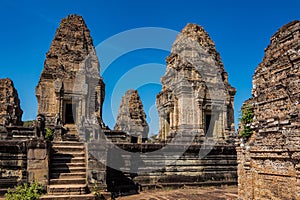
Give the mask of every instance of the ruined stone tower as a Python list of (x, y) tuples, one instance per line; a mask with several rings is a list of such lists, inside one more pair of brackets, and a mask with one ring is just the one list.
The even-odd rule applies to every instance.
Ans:
[(233, 112), (234, 96), (236, 91), (228, 82), (228, 76), (225, 70), (219, 54), (216, 50), (214, 43), (202, 27), (194, 24), (188, 24), (177, 37), (173, 45), (171, 53), (166, 59), (167, 67), (165, 75), (161, 79), (163, 89), (157, 96), (156, 103), (160, 119), (160, 125), (159, 138), (163, 141), (167, 141), (172, 138), (178, 133), (187, 133), (196, 132), (197, 139), (200, 143), (202, 137), (207, 136), (217, 138), (225, 138), (230, 132), (234, 131), (234, 116)]
[(22, 125), (22, 116), (23, 112), (20, 106), (20, 102), (17, 91), (14, 87), (12, 80), (11, 80), (7, 78), (3, 79), (0, 79), (0, 125), (6, 125), (4, 126), (11, 125)]
[(146, 115), (143, 108), (143, 105), (140, 98), (137, 90), (128, 90), (124, 96), (122, 98), (120, 105), (119, 111), (114, 129), (114, 130), (121, 131), (128, 133), (131, 137), (133, 143), (140, 142), (138, 143), (143, 142), (147, 139), (148, 135), (149, 128), (147, 123), (146, 120)]
[(253, 106), (253, 121), (250, 125), (253, 134), (247, 141), (241, 142), (240, 147), (237, 147), (238, 159), (239, 195), (240, 199), (299, 199), (300, 197), (300, 138), (300, 55), (300, 21), (293, 21), (279, 29), (271, 38), (270, 44), (265, 50), (265, 55), (262, 62), (258, 66), (253, 77), (253, 83), (252, 98), (245, 103)]
[(54, 124), (58, 117), (63, 124), (70, 124), (79, 123), (84, 120), (95, 120), (95, 116), (99, 123), (103, 126), (102, 117), (102, 106), (104, 99), (104, 84), (100, 74), (100, 66), (89, 30), (81, 16), (74, 15), (70, 15), (62, 20), (53, 40), (50, 49), (46, 55), (46, 59), (44, 63), (44, 67), (36, 90), (36, 94), (38, 102), (38, 113), (46, 115), (47, 124)]

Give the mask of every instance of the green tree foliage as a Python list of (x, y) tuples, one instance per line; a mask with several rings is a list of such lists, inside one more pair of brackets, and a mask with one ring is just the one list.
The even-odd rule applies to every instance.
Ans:
[(249, 138), (252, 134), (253, 132), (250, 127), (252, 122), (253, 122), (254, 113), (253, 112), (253, 106), (250, 104), (246, 104), (248, 105), (243, 106), (241, 110), (241, 115), (240, 119), (239, 119), (243, 126), (243, 128), (240, 134), (241, 136)]
[(18, 186), (16, 186), (13, 190), (9, 189), (7, 193), (5, 195), (5, 199), (8, 200), (38, 200), (41, 195), (46, 193), (46, 191), (44, 187), (37, 182), (35, 181), (30, 184), (25, 183), (25, 184)]

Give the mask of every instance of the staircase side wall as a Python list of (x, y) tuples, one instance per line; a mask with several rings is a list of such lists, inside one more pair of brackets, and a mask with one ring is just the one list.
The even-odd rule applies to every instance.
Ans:
[(49, 178), (49, 155), (50, 153), (49, 142), (38, 140), (29, 140), (27, 146), (27, 166), (28, 180), (29, 182), (36, 181), (41, 184), (46, 186), (47, 184), (48, 186)]
[(36, 181), (44, 185), (48, 185), (48, 179), (49, 145), (45, 141), (33, 140), (25, 140), (21, 141), (13, 140), (0, 140), (0, 172), (1, 170), (0, 179), (0, 195), (6, 194), (7, 189), (27, 182)]
[(8, 188), (12, 188), (17, 185), (22, 183), (27, 182), (27, 150), (26, 146), (27, 146), (25, 141), (9, 141), (4, 140), (0, 141), (0, 168), (1, 172), (0, 177), (0, 193), (3, 194), (7, 191)]

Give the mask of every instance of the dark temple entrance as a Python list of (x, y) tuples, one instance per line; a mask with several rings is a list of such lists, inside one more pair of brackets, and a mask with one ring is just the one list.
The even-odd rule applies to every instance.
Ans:
[(76, 116), (76, 111), (77, 110), (73, 109), (73, 105), (75, 109), (75, 105), (71, 103), (66, 103), (65, 106), (65, 123), (68, 124), (73, 124), (75, 123), (74, 116)]
[(215, 117), (216, 114), (212, 115), (211, 113), (206, 113), (205, 116), (205, 130), (206, 136), (211, 137), (213, 137), (213, 133), (215, 128), (216, 115)]

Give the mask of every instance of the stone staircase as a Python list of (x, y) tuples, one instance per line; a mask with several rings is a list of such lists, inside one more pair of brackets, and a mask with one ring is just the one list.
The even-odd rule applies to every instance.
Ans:
[(87, 194), (89, 193), (87, 185), (86, 164), (86, 154), (85, 147), (84, 143), (73, 141), (63, 141), (61, 142), (53, 142), (52, 144), (51, 161), (49, 169), (49, 175), (50, 179), (49, 184), (47, 187), (47, 195), (40, 198), (41, 199), (45, 199), (58, 200), (60, 199), (85, 200), (96, 199), (92, 194)]
[(63, 126), (65, 127), (64, 128), (67, 132), (62, 136), (62, 140), (65, 141), (79, 141), (79, 137), (77, 129), (75, 124), (67, 124)]

